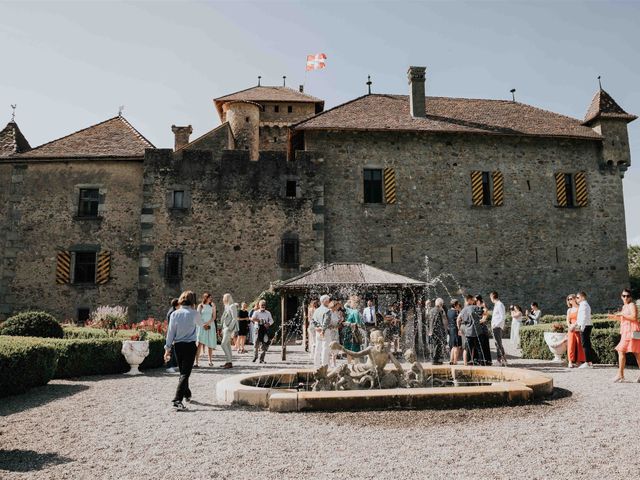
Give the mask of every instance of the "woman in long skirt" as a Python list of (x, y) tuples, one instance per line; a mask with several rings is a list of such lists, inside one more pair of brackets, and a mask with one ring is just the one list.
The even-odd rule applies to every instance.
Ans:
[(568, 307), (566, 319), (569, 331), (567, 337), (567, 348), (568, 368), (577, 367), (586, 360), (585, 353), (581, 344), (580, 331), (577, 327), (578, 304), (575, 295), (571, 294), (566, 298)]
[[(640, 334), (640, 320), (638, 317), (638, 311), (637, 306), (633, 300), (631, 291), (628, 289), (624, 289), (621, 296), (624, 304), (620, 312), (611, 315), (608, 317), (621, 322), (620, 330), (621, 338), (619, 343), (615, 348), (618, 353), (619, 361), (619, 370), (618, 374), (614, 379), (614, 383), (625, 382), (624, 372), (626, 364), (626, 354), (631, 353), (635, 356), (637, 364), (640, 365)], [(637, 381), (640, 383), (640, 376)]]
[[(361, 351), (361, 349), (364, 337), (364, 324), (361, 316), (357, 308), (357, 303), (353, 300), (351, 300), (345, 304), (346, 315), (343, 328), (344, 336), (343, 345), (345, 349), (355, 352)], [(351, 363), (353, 358), (349, 355), (347, 355), (347, 363)]]
[(225, 364), (221, 367), (227, 369), (232, 368), (232, 347), (231, 345), (232, 339), (238, 329), (237, 310), (237, 306), (233, 301), (231, 294), (225, 293), (223, 299), (224, 311), (221, 318), (221, 326), (222, 334), (221, 347), (225, 355)]
[(197, 336), (198, 344), (198, 349), (194, 365), (194, 367), (199, 367), (199, 356), (204, 353), (205, 347), (208, 348), (208, 352), (209, 366), (213, 366), (213, 351), (217, 344), (217, 340), (215, 320), (216, 316), (216, 308), (212, 301), (212, 296), (208, 293), (203, 293), (202, 301), (198, 306), (197, 311), (200, 313), (203, 324), (198, 330)]
[(515, 348), (520, 348), (520, 328), (522, 324), (523, 319), (523, 315), (522, 308), (518, 305), (512, 305), (510, 309), (511, 317), (512, 321), (511, 324), (510, 339), (513, 344)]

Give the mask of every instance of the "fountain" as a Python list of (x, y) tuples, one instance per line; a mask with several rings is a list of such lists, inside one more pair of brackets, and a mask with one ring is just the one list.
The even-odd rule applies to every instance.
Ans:
[(371, 335), (372, 345), (359, 352), (352, 352), (334, 342), (332, 348), (347, 353), (355, 358), (367, 358), (366, 363), (344, 364), (330, 371), (326, 365), (316, 369), (288, 369), (268, 372), (234, 376), (219, 382), (217, 386), (217, 397), (219, 403), (260, 406), (278, 412), (321, 410), (387, 409), (392, 408), (449, 408), (483, 406), (493, 406), (525, 402), (551, 395), (553, 388), (553, 380), (530, 370), (496, 367), (438, 366), (422, 366), (412, 349), (403, 354), (410, 367), (405, 370), (385, 343), (381, 332), (373, 331)]
[[(428, 257), (425, 257), (424, 281), (416, 280), (360, 263), (339, 263), (319, 266), (306, 273), (276, 285), (273, 289), (281, 295), (290, 294), (303, 295), (307, 298), (330, 292), (339, 299), (370, 292), (395, 295), (398, 300), (409, 298), (413, 306), (405, 323), (407, 327), (404, 337), (406, 368), (399, 362), (385, 340), (383, 332), (376, 330), (371, 332), (369, 346), (358, 352), (348, 350), (335, 342), (331, 344), (332, 350), (345, 353), (356, 361), (367, 360), (353, 365), (343, 364), (331, 370), (326, 366), (315, 369), (284, 369), (233, 376), (216, 384), (218, 403), (256, 406), (279, 412), (325, 410), (386, 409), (395, 408), (447, 408), (493, 406), (526, 402), (550, 395), (554, 389), (552, 379), (529, 370), (486, 366), (422, 365), (418, 359), (426, 357), (427, 350), (422, 329), (421, 308), (416, 300), (434, 295), (441, 291), (451, 298), (459, 294), (461, 289), (452, 275), (444, 273), (432, 278)], [(283, 352), (287, 337), (282, 313), (282, 336)], [(455, 284), (450, 290), (448, 282)]]

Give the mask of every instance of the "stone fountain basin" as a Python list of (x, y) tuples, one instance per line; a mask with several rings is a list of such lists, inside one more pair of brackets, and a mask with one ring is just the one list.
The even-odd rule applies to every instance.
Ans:
[[(403, 409), (455, 408), (484, 407), (519, 404), (546, 397), (553, 392), (553, 379), (534, 371), (515, 368), (441, 365), (424, 367), (425, 374), (440, 377), (450, 377), (453, 371), (457, 375), (463, 375), (475, 382), (490, 383), (491, 385), (443, 387), (331, 391), (300, 391), (293, 389), (270, 387), (276, 378), (280, 383), (293, 385), (299, 382), (307, 382), (313, 375), (313, 369), (284, 369), (232, 376), (217, 383), (216, 391), (217, 399), (220, 404), (257, 406), (277, 412)], [(258, 384), (266, 386), (252, 386)]]

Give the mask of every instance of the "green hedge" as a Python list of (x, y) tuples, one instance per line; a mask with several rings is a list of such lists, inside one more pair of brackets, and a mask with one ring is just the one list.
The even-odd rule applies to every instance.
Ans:
[(0, 335), (35, 337), (58, 338), (63, 338), (63, 329), (57, 320), (51, 315), (42, 311), (25, 311), (17, 314), (7, 319), (0, 327)]
[[(566, 315), (543, 315), (540, 319), (540, 323), (566, 322)], [(592, 314), (592, 320), (608, 320), (608, 314)]]
[[(21, 393), (33, 386), (46, 384), (51, 378), (67, 378), (94, 375), (102, 375), (122, 373), (128, 371), (129, 366), (121, 352), (123, 340), (127, 340), (132, 333), (128, 331), (118, 332), (114, 338), (102, 330), (79, 327), (64, 327), (66, 339), (50, 338), (4, 336), (0, 338), (0, 396)], [(157, 368), (163, 365), (164, 346), (165, 340), (161, 334), (150, 333), (148, 337), (150, 352), (141, 365), (141, 369)]]
[[(591, 336), (592, 345), (594, 353), (594, 363), (603, 364), (618, 364), (618, 355), (614, 348), (620, 340), (619, 323), (615, 321), (607, 320), (593, 320), (594, 327)], [(550, 360), (554, 358), (550, 351), (544, 340), (544, 331), (551, 331), (551, 324), (540, 324), (532, 326), (523, 326), (520, 331), (522, 354), (523, 358)], [(627, 363), (631, 365), (636, 365), (635, 358), (630, 353), (627, 357)]]
[(0, 397), (22, 393), (32, 387), (46, 384), (54, 375), (57, 363), (57, 354), (55, 348), (40, 341), (27, 337), (0, 336)]

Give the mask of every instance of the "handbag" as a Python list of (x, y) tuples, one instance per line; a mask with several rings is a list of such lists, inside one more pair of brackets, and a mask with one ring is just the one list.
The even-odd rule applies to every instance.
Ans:
[(207, 324), (206, 323), (203, 327), (204, 330), (210, 330), (211, 328), (211, 326)]
[(632, 339), (636, 340), (640, 340), (640, 331), (636, 331), (632, 332)]

